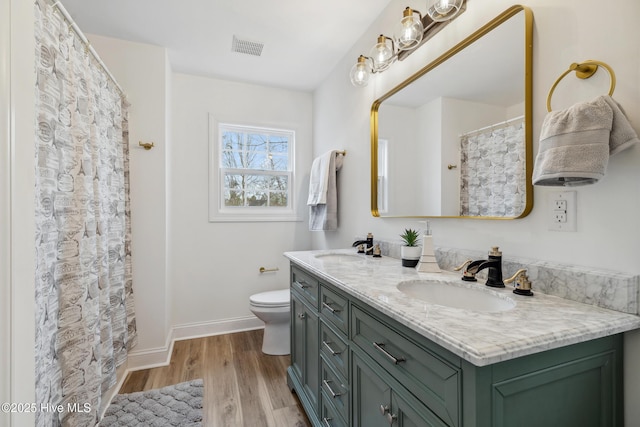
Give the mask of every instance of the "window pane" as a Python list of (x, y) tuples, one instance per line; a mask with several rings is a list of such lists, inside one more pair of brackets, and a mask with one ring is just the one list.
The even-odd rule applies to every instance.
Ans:
[(269, 166), (269, 159), (266, 151), (252, 151), (247, 153), (247, 161), (243, 167), (247, 169), (251, 169), (262, 170), (269, 169), (268, 164)]
[(286, 175), (283, 175), (279, 176), (271, 176), (269, 181), (269, 188), (272, 190), (288, 191), (288, 176)]
[(247, 205), (250, 206), (265, 206), (267, 203), (268, 198), (266, 193), (262, 192), (261, 192), (249, 195), (248, 193), (247, 198)]
[(240, 190), (244, 188), (244, 176), (239, 174), (225, 174), (224, 178), (225, 182), (225, 188), (236, 190)]
[(238, 169), (243, 168), (242, 153), (241, 151), (230, 151), (226, 150), (222, 152), (221, 166), (225, 168), (231, 168)]
[(270, 153), (282, 153), (287, 154), (289, 149), (288, 145), (289, 141), (289, 138), (285, 136), (272, 135), (270, 141)]
[(245, 147), (243, 147), (242, 133), (229, 131), (224, 131), (222, 139), (223, 139), (223, 150), (241, 150)]
[(287, 207), (288, 205), (287, 194), (286, 192), (271, 192), (270, 201), (269, 206), (278, 207)]
[(256, 134), (250, 133), (246, 135), (248, 136), (247, 145), (247, 150), (252, 151), (262, 151), (266, 152), (268, 148), (267, 143), (269, 138), (268, 135), (262, 134)]
[(226, 190), (225, 195), (224, 206), (244, 206), (244, 191)]
[(270, 157), (270, 166), (269, 170), (285, 171), (289, 169), (289, 163), (287, 155), (272, 154)]

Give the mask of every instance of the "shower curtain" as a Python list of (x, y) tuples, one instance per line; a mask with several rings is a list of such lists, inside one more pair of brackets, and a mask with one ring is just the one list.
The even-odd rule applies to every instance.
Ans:
[(522, 213), (526, 202), (526, 183), (524, 131), (524, 119), (516, 119), (466, 134), (461, 136), (460, 145), (461, 162), (460, 175), (460, 216), (486, 216), (509, 217), (517, 216)]
[(36, 309), (36, 407), (58, 408), (54, 410), (37, 410), (36, 426), (93, 426), (98, 420), (102, 394), (116, 383), (116, 367), (126, 360), (128, 350), (137, 342), (131, 275), (127, 104), (117, 88), (61, 14), (48, 0), (36, 0), (35, 5), (36, 72)]

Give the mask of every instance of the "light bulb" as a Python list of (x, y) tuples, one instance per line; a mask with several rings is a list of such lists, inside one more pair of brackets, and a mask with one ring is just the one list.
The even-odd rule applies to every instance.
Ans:
[(358, 59), (357, 63), (353, 66), (350, 72), (350, 77), (351, 83), (355, 86), (363, 87), (367, 85), (370, 76), (369, 67), (367, 63), (367, 58), (361, 55)]
[(436, 0), (435, 4), (434, 5), (436, 11), (440, 14), (446, 14), (454, 7), (452, 3), (448, 0)]
[(376, 45), (374, 45), (370, 52), (370, 56), (373, 63), (373, 71), (378, 72), (386, 70), (396, 59), (393, 47), (393, 43), (391, 40), (388, 44), (388, 38), (381, 34), (378, 38)]
[(463, 0), (429, 0), (428, 4), (427, 13), (432, 20), (436, 22), (441, 22), (449, 20), (453, 18), (460, 12), (463, 2)]
[[(397, 47), (400, 50), (409, 50), (418, 46), (422, 39), (424, 29), (422, 23), (422, 18), (418, 12), (411, 9), (408, 6), (403, 13), (403, 17), (396, 29), (394, 33)], [(414, 15), (415, 11), (419, 16)]]

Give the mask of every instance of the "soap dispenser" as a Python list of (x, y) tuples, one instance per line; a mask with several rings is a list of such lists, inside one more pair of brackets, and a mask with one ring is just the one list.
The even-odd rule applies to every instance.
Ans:
[(420, 272), (426, 272), (437, 273), (441, 272), (441, 271), (437, 263), (433, 246), (432, 236), (429, 221), (427, 221), (425, 230), (423, 236), (422, 254), (420, 258), (419, 262), (416, 266), (416, 270)]

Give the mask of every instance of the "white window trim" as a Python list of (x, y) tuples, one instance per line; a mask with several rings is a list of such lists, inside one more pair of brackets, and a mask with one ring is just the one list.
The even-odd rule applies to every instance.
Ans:
[[(209, 222), (283, 222), (302, 221), (297, 208), (295, 180), (295, 141), (296, 129), (285, 129), (286, 126), (279, 127), (270, 125), (264, 126), (255, 123), (250, 125), (235, 122), (220, 122), (211, 114), (209, 114), (209, 187), (208, 191), (209, 203)], [(285, 208), (262, 208), (224, 207), (220, 191), (222, 178), (220, 164), (219, 124), (226, 124), (248, 128), (254, 127), (258, 129), (264, 129), (290, 133), (294, 133), (294, 142), (290, 150), (290, 156), (291, 170), (289, 174), (289, 207)]]

